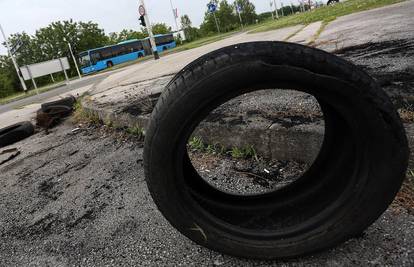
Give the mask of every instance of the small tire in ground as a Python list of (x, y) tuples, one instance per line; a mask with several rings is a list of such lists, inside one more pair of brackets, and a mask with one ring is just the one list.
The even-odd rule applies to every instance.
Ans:
[(58, 100), (45, 103), (44, 102), (41, 106), (41, 109), (44, 111), (48, 109), (52, 106), (62, 106), (73, 107), (76, 101), (76, 98), (73, 96), (69, 96)]
[(54, 106), (50, 106), (44, 109), (41, 109), (37, 111), (36, 118), (37, 122), (37, 126), (42, 127), (48, 129), (53, 127), (57, 125), (63, 118), (67, 117), (72, 113), (73, 109), (73, 108), (68, 106), (62, 105), (56, 105)]
[(0, 129), (0, 147), (4, 147), (13, 144), (26, 138), (34, 134), (34, 127), (31, 122), (20, 122), (10, 126)]
[[(160, 211), (175, 228), (192, 240), (211, 249), (240, 257), (266, 259), (295, 257), (329, 248), (360, 234), (385, 211), (399, 190), (406, 173), (409, 151), (405, 132), (397, 112), (386, 94), (368, 74), (356, 66), (336, 56), (314, 48), (283, 42), (255, 42), (229, 46), (210, 53), (191, 63), (176, 75), (166, 87), (152, 113), (145, 140), (144, 156), (146, 180), (150, 192)], [(273, 192), (254, 196), (232, 195), (218, 190), (202, 179), (191, 163), (187, 151), (187, 142), (196, 127), (211, 111), (234, 97), (253, 91), (272, 88), (282, 88), (302, 91), (313, 95), (318, 101), (324, 113), (325, 133), (323, 145), (315, 162), (302, 177), (288, 186)]]

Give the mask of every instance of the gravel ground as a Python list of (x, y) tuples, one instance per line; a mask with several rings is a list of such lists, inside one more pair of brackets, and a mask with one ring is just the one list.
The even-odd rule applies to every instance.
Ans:
[(189, 155), (193, 165), (203, 179), (213, 186), (222, 191), (234, 194), (244, 195), (259, 194), (275, 191), (290, 184), (302, 176), (302, 175), (308, 168), (308, 164), (297, 162), (292, 160), (288, 161), (269, 160), (257, 157), (251, 157), (238, 159), (227, 154), (207, 153), (189, 149)]
[[(367, 265), (410, 266), (414, 265), (414, 212), (404, 199), (398, 201), (373, 225), (361, 237), (353, 239), (331, 250), (312, 256), (286, 261), (268, 262), (239, 259), (220, 254), (196, 245), (173, 229), (157, 210), (148, 192), (144, 179), (142, 163), (142, 146), (140, 141), (135, 138), (101, 128), (82, 126), (80, 131), (71, 133), (77, 126), (67, 122), (46, 135), (40, 132), (26, 140), (15, 145), (22, 153), (0, 167), (0, 266), (270, 266), (318, 266), (323, 265), (334, 266)], [(411, 189), (404, 192), (412, 197)]]

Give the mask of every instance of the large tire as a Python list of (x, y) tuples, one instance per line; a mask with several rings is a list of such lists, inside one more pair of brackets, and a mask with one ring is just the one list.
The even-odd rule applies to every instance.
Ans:
[[(160, 211), (176, 229), (197, 243), (217, 251), (241, 257), (267, 259), (294, 257), (326, 249), (362, 233), (370, 225), (386, 210), (400, 188), (406, 172), (409, 151), (403, 126), (395, 109), (387, 96), (369, 75), (354, 65), (338, 57), (320, 50), (300, 45), (281, 42), (256, 42), (234, 45), (209, 53), (190, 64), (175, 76), (161, 96), (152, 114), (145, 141), (144, 157), (146, 178), (149, 190)], [(186, 148), (187, 140), (197, 125), (216, 107), (234, 97), (247, 92), (269, 88), (297, 89), (313, 95), (318, 99), (324, 113), (325, 125), (325, 139), (316, 161), (302, 177), (288, 186), (277, 191), (257, 196), (230, 195), (215, 189), (201, 178), (190, 162)]]
[(51, 106), (66, 106), (72, 108), (74, 105), (76, 101), (76, 98), (73, 96), (69, 96), (58, 100), (45, 103), (44, 102), (41, 106), (41, 110), (43, 111), (47, 111)]
[(13, 144), (26, 138), (34, 134), (34, 129), (33, 125), (29, 122), (21, 122), (4, 128), (0, 129), (0, 148), (6, 146)]

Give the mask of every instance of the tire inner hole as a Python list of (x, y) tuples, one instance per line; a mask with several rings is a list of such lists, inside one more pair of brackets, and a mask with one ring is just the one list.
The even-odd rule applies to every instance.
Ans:
[(275, 191), (287, 186), (298, 180), (312, 165), (320, 151), (324, 139), (325, 125), (323, 113), (317, 99), (311, 95), (300, 91), (283, 89), (265, 89), (244, 94), (225, 102), (208, 114), (198, 125), (188, 140), (187, 145), (187, 152), (193, 166), (201, 178), (211, 186), (225, 193), (239, 195), (259, 195)]

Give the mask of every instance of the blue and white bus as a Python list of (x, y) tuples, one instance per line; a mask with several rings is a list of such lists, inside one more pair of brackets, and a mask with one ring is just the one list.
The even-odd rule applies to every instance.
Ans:
[[(149, 37), (142, 40), (128, 40), (115, 45), (92, 49), (79, 54), (79, 58), (82, 74), (88, 74), (106, 69), (118, 64), (137, 59), (152, 54), (152, 53)], [(155, 35), (155, 39), (158, 52), (160, 53), (169, 49), (176, 47), (176, 43), (172, 34), (166, 34), (164, 35)]]

